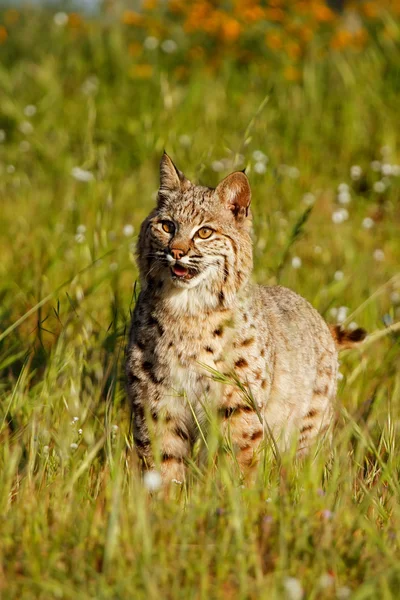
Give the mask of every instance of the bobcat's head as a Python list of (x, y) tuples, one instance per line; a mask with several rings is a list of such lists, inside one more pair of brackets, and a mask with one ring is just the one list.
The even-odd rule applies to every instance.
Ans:
[(248, 179), (243, 172), (234, 172), (219, 183), (215, 189), (192, 184), (175, 166), (165, 152), (160, 164), (160, 183), (157, 206), (142, 224), (138, 248), (139, 264), (142, 289), (152, 287), (160, 289), (163, 295), (169, 295), (177, 305), (190, 310), (190, 305), (198, 308), (223, 308), (231, 305), (237, 292), (248, 279), (252, 266), (251, 222), (250, 209), (251, 192)]

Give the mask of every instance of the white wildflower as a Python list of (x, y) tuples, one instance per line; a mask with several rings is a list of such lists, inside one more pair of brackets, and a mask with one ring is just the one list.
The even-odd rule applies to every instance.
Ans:
[(367, 217), (363, 219), (362, 224), (363, 228), (367, 229), (371, 229), (374, 225), (374, 221), (372, 218), (368, 217)]
[(169, 54), (174, 53), (177, 49), (178, 48), (177, 44), (174, 40), (168, 39), (161, 43), (161, 48), (165, 53)]
[(289, 167), (287, 171), (288, 176), (293, 179), (297, 179), (300, 175), (300, 172), (298, 168), (296, 167)]
[(212, 170), (216, 172), (222, 172), (224, 169), (224, 163), (221, 161), (213, 161), (211, 165)]
[(332, 215), (332, 219), (333, 223), (338, 224), (342, 223), (348, 219), (349, 215), (348, 211), (344, 208), (340, 208), (339, 210), (334, 211)]
[(82, 92), (86, 95), (89, 96), (96, 94), (98, 90), (99, 84), (99, 80), (97, 76), (95, 75), (91, 75), (84, 81), (81, 87)]
[(392, 165), (392, 175), (396, 177), (399, 177), (400, 175), (400, 165), (394, 164), (396, 165)]
[(302, 264), (302, 261), (300, 257), (296, 256), (294, 258), (293, 256), (291, 263), (293, 268), (296, 269), (300, 268)]
[(162, 479), (160, 474), (158, 471), (152, 470), (151, 471), (147, 471), (144, 475), (143, 482), (147, 490), (152, 492), (156, 491), (160, 488), (162, 483)]
[(50, 449), (48, 445), (44, 445), (43, 448), (43, 453), (47, 454), (49, 453), (49, 449)]
[(11, 174), (15, 173), (15, 166), (11, 164), (7, 165), (6, 169), (7, 173)]
[(285, 591), (285, 596), (287, 600), (301, 600), (304, 596), (304, 592), (301, 583), (297, 578), (291, 577), (286, 577), (283, 582), (283, 586)]
[(174, 479), (171, 480), (171, 483), (173, 483), (177, 485), (183, 485), (183, 482), (174, 478)]
[(376, 261), (380, 262), (384, 261), (385, 257), (384, 251), (381, 249), (375, 249), (373, 253), (373, 257)]
[(339, 600), (347, 600), (351, 595), (351, 590), (349, 587), (345, 586), (342, 586), (338, 588), (336, 592), (336, 598)]
[(71, 175), (77, 180), (81, 182), (88, 182), (94, 180), (94, 175), (90, 171), (83, 169), (79, 167), (73, 167), (71, 171)]
[(34, 105), (30, 104), (30, 105), (25, 106), (24, 111), (25, 116), (30, 117), (31, 117), (35, 115), (37, 111), (37, 107)]
[(149, 50), (155, 50), (159, 45), (159, 41), (156, 37), (152, 36), (148, 36), (144, 41), (144, 47)]
[(83, 224), (81, 224), (77, 226), (77, 233), (84, 234), (86, 233), (86, 226)]
[(378, 193), (382, 193), (385, 191), (386, 187), (384, 182), (382, 181), (378, 181), (374, 183), (373, 187), (374, 191)]
[(341, 204), (346, 204), (350, 203), (351, 199), (351, 195), (350, 195), (349, 191), (340, 191), (338, 195), (338, 202)]
[(71, 443), (70, 446), (71, 449), (74, 450), (78, 448), (78, 444), (76, 443)]
[(78, 430), (78, 434), (81, 435), (82, 435), (83, 431), (83, 429), (81, 428), (79, 429)]
[(338, 370), (337, 376), (337, 380), (340, 381), (344, 379), (344, 375), (339, 371)]
[(340, 306), (337, 313), (337, 322), (339, 323), (343, 323), (345, 320), (347, 316), (349, 308), (345, 306)]
[(315, 202), (315, 198), (314, 194), (310, 193), (303, 194), (302, 201), (305, 205), (310, 206), (314, 204)]
[(336, 307), (332, 307), (329, 311), (329, 313), (332, 318), (336, 318), (338, 313), (338, 309)]
[(252, 154), (253, 158), (256, 162), (264, 162), (264, 163), (268, 162), (269, 159), (268, 158), (263, 152), (259, 150), (255, 150)]
[(349, 185), (346, 183), (340, 183), (338, 186), (338, 192), (340, 193), (345, 192), (349, 192)]
[(267, 169), (265, 163), (261, 162), (256, 162), (254, 166), (254, 171), (259, 174), (263, 174), (265, 173)]
[(123, 228), (123, 235), (126, 237), (130, 237), (132, 236), (134, 232), (134, 228), (132, 224), (126, 224)]
[(84, 234), (80, 233), (77, 233), (75, 236), (75, 241), (79, 244), (80, 244), (84, 243), (86, 239)]
[(78, 416), (74, 416), (76, 417), (73, 417), (73, 423), (75, 423), (79, 421), (79, 417)]
[(56, 25), (60, 27), (65, 26), (68, 22), (68, 15), (64, 12), (58, 12), (54, 15), (53, 20), (55, 24)]
[(187, 148), (191, 146), (192, 141), (190, 136), (186, 134), (183, 134), (179, 137), (179, 141), (180, 145), (186, 148)]
[(391, 301), (393, 304), (397, 304), (400, 303), (400, 293), (397, 291), (393, 291), (390, 296)]
[(319, 581), (319, 585), (322, 589), (326, 589), (332, 586), (333, 585), (335, 580), (333, 575), (329, 573), (325, 573), (320, 576)]
[(28, 121), (22, 121), (19, 126), (19, 130), (25, 135), (30, 135), (32, 132), (33, 134), (34, 129), (33, 125)]
[(344, 277), (344, 275), (343, 271), (339, 270), (338, 270), (334, 273), (334, 277), (335, 281), (342, 281)]
[(388, 163), (383, 163), (381, 167), (381, 171), (384, 176), (390, 176), (392, 173), (392, 165)]
[(358, 328), (358, 324), (354, 321), (353, 321), (349, 323), (348, 328), (351, 331), (353, 331), (357, 329)]
[(362, 174), (362, 168), (358, 165), (352, 165), (350, 171), (351, 178), (355, 181), (359, 180)]
[(119, 429), (118, 425), (114, 424), (111, 427), (111, 428), (113, 432), (113, 433), (117, 433)]

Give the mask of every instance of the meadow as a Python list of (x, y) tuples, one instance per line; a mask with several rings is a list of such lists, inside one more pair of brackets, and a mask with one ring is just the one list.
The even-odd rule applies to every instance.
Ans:
[[(322, 2), (256, 1), (183, 3), (177, 0), (166, 3), (147, 2), (137, 12), (110, 1), (98, 14), (84, 15), (61, 10), (1, 8), (0, 13), (0, 593), (1, 599), (167, 599), (370, 600), (399, 598), (400, 584), (400, 372), (400, 147), (399, 130), (400, 62), (400, 14), (398, 1), (352, 3), (339, 15)], [(189, 178), (212, 186), (234, 169), (246, 168), (253, 190), (255, 282), (286, 285), (306, 297), (330, 323), (364, 327), (370, 335), (359, 349), (342, 352), (333, 449), (321, 448), (300, 465), (291, 454), (276, 456), (270, 446), (264, 449), (256, 484), (246, 486), (217, 440), (210, 442), (210, 462), (200, 466), (194, 456), (187, 486), (176, 485), (169, 499), (141, 479), (133, 446), (123, 372), (126, 333), (137, 292), (135, 246), (140, 223), (154, 205), (158, 182), (158, 166), (164, 147)]]

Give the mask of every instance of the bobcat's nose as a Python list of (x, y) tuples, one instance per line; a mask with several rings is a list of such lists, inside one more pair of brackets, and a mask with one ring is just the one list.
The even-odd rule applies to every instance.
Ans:
[(175, 260), (179, 260), (185, 255), (185, 251), (183, 249), (179, 248), (170, 248), (170, 252), (173, 257)]

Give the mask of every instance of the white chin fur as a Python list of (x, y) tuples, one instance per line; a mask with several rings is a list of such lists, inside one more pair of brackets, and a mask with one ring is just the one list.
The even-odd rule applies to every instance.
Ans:
[(218, 296), (213, 289), (210, 276), (213, 269), (209, 267), (199, 274), (188, 280), (180, 279), (171, 279), (171, 286), (168, 295), (167, 300), (169, 308), (176, 314), (196, 314), (205, 309), (212, 309), (217, 307), (219, 301)]

